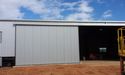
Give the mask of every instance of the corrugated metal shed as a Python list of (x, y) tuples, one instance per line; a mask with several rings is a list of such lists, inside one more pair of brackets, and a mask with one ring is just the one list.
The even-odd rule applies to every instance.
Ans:
[(0, 32), (2, 32), (2, 43), (0, 43), (0, 57), (16, 57), (16, 65), (20, 65), (35, 64), (39, 64), (58, 63), (79, 63), (79, 41), (78, 30), (78, 26), (125, 26), (125, 21), (85, 21), (87, 22), (81, 21), (60, 21), (56, 20), (51, 21), (29, 20), (0, 20)]

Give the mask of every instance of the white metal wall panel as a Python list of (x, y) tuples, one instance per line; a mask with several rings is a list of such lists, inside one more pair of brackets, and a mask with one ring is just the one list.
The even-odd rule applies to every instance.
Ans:
[(0, 57), (4, 57), (15, 56), (15, 26), (14, 28), (13, 23), (7, 22), (0, 22), (0, 30), (2, 33), (2, 42), (0, 44)]
[(60, 63), (65, 63), (64, 49), (64, 37), (63, 39), (64, 35), (64, 28), (63, 27), (61, 28), (62, 27), (57, 27), (57, 39), (56, 37), (57, 41), (57, 62)]
[[(32, 34), (32, 29), (30, 29), (26, 27), (22, 29), (26, 31), (25, 32), (24, 34), (21, 33), (23, 40), (22, 38), (24, 49), (25, 50), (23, 54), (24, 54), (25, 62), (25, 64), (32, 64), (32, 45), (33, 41), (30, 40), (33, 40), (32, 37), (33, 39)], [(27, 54), (28, 52), (28, 55), (25, 54)], [(31, 28), (31, 27), (30, 26), (30, 28)], [(21, 36), (20, 35), (20, 37), (21, 37)], [(29, 37), (30, 37), (30, 38), (29, 39)], [(23, 51), (23, 50), (22, 49), (22, 51)], [(29, 53), (29, 52), (30, 52), (31, 53)]]
[[(25, 61), (25, 49), (24, 48), (25, 48), (25, 44), (24, 44), (25, 43), (25, 40), (24, 40), (24, 33), (21, 32), (24, 31), (23, 27), (20, 27), (20, 28), (19, 27), (16, 33), (18, 33), (18, 34), (16, 34), (16, 41), (21, 41), (19, 43), (20, 46), (18, 46), (18, 44), (16, 45), (16, 58), (18, 57), (18, 58), (23, 58), (23, 61), (25, 61), (25, 62), (22, 62), (22, 60), (21, 59), (16, 59), (16, 61), (18, 61), (19, 64), (25, 64), (27, 62)], [(20, 38), (20, 39), (17, 39), (17, 38)], [(18, 51), (19, 49), (20, 51)], [(28, 42), (28, 41), (27, 41)], [(16, 43), (17, 43), (17, 42)], [(27, 46), (28, 47), (28, 46)], [(29, 55), (29, 54), (28, 55)]]
[(79, 56), (78, 33), (78, 27), (66, 26), (17, 26), (16, 29), (16, 65), (20, 65), (37, 64), (41, 64), (58, 63), (78, 63), (79, 61)]
[[(75, 49), (79, 49), (79, 41), (78, 42), (79, 37), (74, 37), (76, 36), (80, 36), (77, 34), (78, 30), (75, 26), (74, 28), (71, 29), (71, 35), (72, 33), (71, 37), (74, 39), (70, 42), (72, 42), (71, 45), (72, 43), (71, 47), (72, 45), (71, 49), (72, 47), (72, 62), (76, 62), (79, 61), (79, 50), (78, 51)], [(77, 35), (74, 35), (75, 34)]]

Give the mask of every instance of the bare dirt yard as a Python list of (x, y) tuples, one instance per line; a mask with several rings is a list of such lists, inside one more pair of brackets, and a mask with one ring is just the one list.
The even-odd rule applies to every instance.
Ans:
[(11, 68), (0, 68), (0, 75), (120, 75), (119, 61), (83, 61), (79, 64), (60, 64), (44, 65), (40, 65), (24, 66), (18, 66)]

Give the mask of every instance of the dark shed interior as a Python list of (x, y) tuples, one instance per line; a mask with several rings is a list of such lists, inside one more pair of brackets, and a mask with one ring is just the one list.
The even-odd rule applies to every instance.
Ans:
[(80, 60), (118, 60), (119, 58), (118, 54), (117, 39), (117, 29), (120, 27), (116, 26), (79, 26), (79, 37), (80, 53)]

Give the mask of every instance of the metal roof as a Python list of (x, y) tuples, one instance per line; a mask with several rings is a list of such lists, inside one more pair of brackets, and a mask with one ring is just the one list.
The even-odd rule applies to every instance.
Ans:
[(73, 23), (125, 23), (125, 21), (106, 21), (102, 20), (92, 21), (94, 20), (90, 21), (86, 21), (72, 20), (40, 20), (26, 19), (9, 19), (11, 20), (7, 19), (0, 19), (0, 21), (4, 21), (13, 22), (17, 21), (15, 22), (60, 22)]
[(24, 24), (28, 25), (29, 24), (36, 25), (34, 24), (39, 25), (70, 25), (77, 26), (81, 26), (85, 25), (83, 26), (87, 25), (88, 27), (88, 25), (93, 26), (94, 25), (95, 27), (95, 25), (99, 26), (97, 25), (101, 26), (105, 25), (104, 26), (106, 25), (107, 26), (125, 26), (125, 21), (76, 21), (78, 20), (73, 21), (61, 20), (39, 20), (25, 19), (21, 19), (13, 20), (15, 19), (7, 20), (1, 19), (0, 22), (13, 22), (14, 24), (18, 24), (19, 25), (21, 24), (26, 25)]

